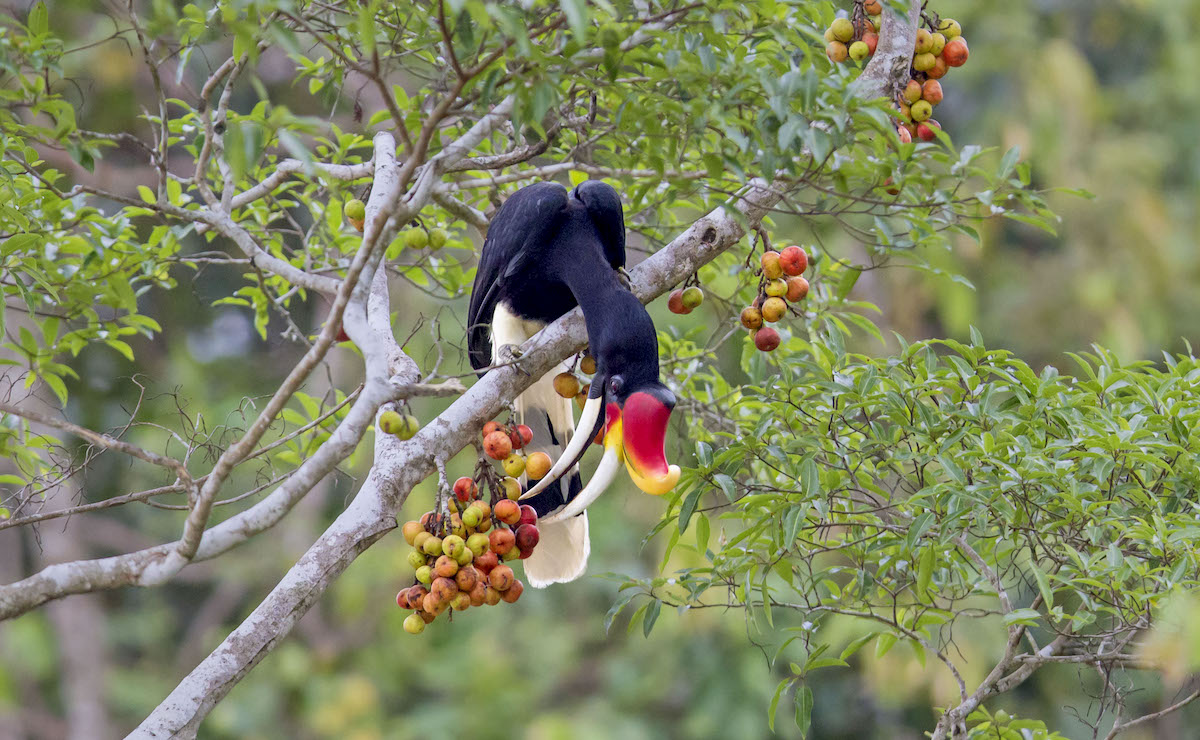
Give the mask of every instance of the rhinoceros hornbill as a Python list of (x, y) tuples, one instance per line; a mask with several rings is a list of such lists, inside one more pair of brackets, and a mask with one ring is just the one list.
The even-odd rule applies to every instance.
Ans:
[[(514, 193), (500, 208), (489, 227), (473, 288), (468, 317), (468, 342), (471, 365), (478, 371), (510, 358), (511, 350), (578, 304), (584, 313), (590, 351), (598, 365), (576, 434), (571, 401), (558, 395), (553, 388), (553, 371), (544, 375), (514, 401), (517, 416), (535, 432), (530, 451), (544, 450), (555, 462), (550, 472), (521, 496), (539, 513), (540, 544), (525, 562), (526, 576), (534, 587), (573, 580), (583, 574), (589, 552), (587, 508), (611, 483), (623, 460), (633, 481), (641, 490), (658, 495), (671, 490), (679, 478), (679, 467), (667, 464), (664, 452), (665, 432), (676, 398), (660, 381), (656, 331), (647, 311), (622, 280), (625, 257), (625, 231), (621, 201), (615, 189), (599, 181), (586, 181), (570, 192), (552, 181), (529, 185)], [(604, 424), (603, 458), (586, 488), (581, 483), (577, 463)]]

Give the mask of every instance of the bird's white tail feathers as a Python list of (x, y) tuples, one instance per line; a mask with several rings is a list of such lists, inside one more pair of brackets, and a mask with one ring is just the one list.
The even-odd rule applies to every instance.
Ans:
[[(529, 584), (540, 589), (552, 583), (573, 581), (584, 573), (590, 550), (587, 519), (585, 513), (565, 521), (539, 525), (540, 540), (532, 555), (523, 561)], [(543, 451), (554, 461), (559, 459), (574, 433), (573, 401), (559, 396), (553, 387), (553, 377), (568, 367), (564, 366), (552, 370), (536, 381), (513, 402), (518, 419), (533, 430), (534, 440), (525, 452)], [(514, 315), (503, 302), (495, 307), (492, 323), (493, 362), (498, 362), (499, 348), (507, 344), (519, 345), (545, 326), (539, 322), (525, 321)], [(558, 482), (539, 495), (557, 495), (568, 487), (571, 476), (578, 476), (578, 466), (573, 466)], [(522, 483), (527, 484), (526, 476), (522, 476)]]
[(587, 512), (565, 520), (539, 526), (540, 540), (530, 557), (522, 561), (529, 584), (538, 589), (552, 584), (572, 581), (580, 577), (585, 571), (590, 551)]

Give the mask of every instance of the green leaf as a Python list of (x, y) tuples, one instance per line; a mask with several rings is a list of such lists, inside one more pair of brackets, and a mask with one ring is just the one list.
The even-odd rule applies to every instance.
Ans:
[(786, 688), (792, 683), (793, 679), (788, 678), (783, 680), (779, 683), (769, 706), (768, 713), (768, 719), (769, 729), (774, 733), (775, 720), (779, 703), (782, 696)]
[(566, 17), (572, 34), (581, 44), (586, 42), (588, 25), (588, 10), (585, 0), (561, 0), (561, 6)]
[(1048, 575), (1041, 569), (1035, 561), (1031, 561), (1030, 566), (1042, 597), (1046, 609), (1048, 610), (1054, 607), (1054, 594), (1050, 584)]
[(678, 529), (680, 533), (685, 532), (695, 511), (700, 497), (703, 491), (702, 487), (697, 485), (684, 500), (678, 518)]
[(813, 706), (813, 694), (811, 688), (806, 684), (802, 684), (797, 687), (794, 698), (795, 704), (795, 718), (796, 724), (802, 738), (807, 737), (811, 724), (811, 718)]
[(645, 637), (648, 637), (660, 613), (662, 602), (654, 598), (650, 603), (645, 612), (643, 623), (643, 632)]
[(48, 25), (48, 11), (45, 3), (39, 0), (30, 11), (28, 18), (28, 27), (31, 34), (38, 35), (46, 34), (49, 30)]

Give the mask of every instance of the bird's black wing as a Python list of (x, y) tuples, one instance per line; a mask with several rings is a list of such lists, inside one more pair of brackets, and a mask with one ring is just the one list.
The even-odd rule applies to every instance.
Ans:
[(525, 262), (537, 246), (549, 243), (557, 223), (567, 204), (567, 191), (562, 185), (552, 182), (541, 182), (524, 187), (512, 195), (497, 212), (488, 229), (474, 283), (468, 313), (468, 339), (469, 357), (472, 367), (479, 370), (492, 364), (490, 323), (505, 280), (521, 271)]
[(584, 204), (600, 238), (606, 260), (615, 269), (623, 268), (626, 264), (625, 241), (625, 227), (623, 217), (623, 208), (620, 197), (614, 188), (599, 180), (589, 180), (581, 183), (574, 189), (575, 196)]

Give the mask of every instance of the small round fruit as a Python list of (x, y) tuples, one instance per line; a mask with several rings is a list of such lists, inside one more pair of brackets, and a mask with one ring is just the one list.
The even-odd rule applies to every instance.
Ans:
[(501, 597), (505, 603), (515, 603), (520, 597), (523, 592), (524, 588), (522, 583), (514, 578), (513, 582), (508, 589), (502, 592)]
[(504, 427), (498, 422), (493, 420), (485, 423), (482, 430), (481, 436), (485, 438), (491, 433), (497, 431), (501, 431)]
[(690, 310), (694, 309), (703, 303), (704, 295), (703, 290), (696, 286), (690, 286), (683, 291), (682, 298), (683, 305)]
[(898, 107), (901, 121), (911, 121), (911, 106), (907, 103), (901, 102)]
[(479, 574), (477, 570), (470, 565), (466, 565), (458, 570), (455, 577), (460, 592), (470, 592), (475, 586), (479, 578)]
[(772, 323), (779, 321), (786, 313), (787, 305), (783, 298), (777, 297), (769, 297), (764, 303), (762, 309), (762, 314), (765, 321)]
[(937, 121), (931, 119), (921, 123), (917, 127), (917, 137), (923, 141), (927, 142), (931, 142), (936, 139), (936, 135), (935, 131), (941, 128)]
[(933, 68), (936, 64), (936, 58), (933, 54), (927, 53), (921, 53), (914, 56), (912, 64), (914, 69), (919, 72), (924, 72)]
[(520, 445), (514, 444), (515, 447), (520, 448), (524, 447), (532, 442), (533, 434), (531, 428), (528, 426), (523, 424), (515, 427), (515, 432), (520, 441)]
[(781, 341), (780, 335), (776, 329), (769, 327), (764, 327), (755, 332), (754, 337), (755, 347), (761, 351), (768, 352), (772, 351), (778, 347)]
[(849, 57), (854, 60), (860, 62), (865, 60), (870, 54), (870, 48), (865, 41), (856, 41), (849, 45), (848, 52)]
[[(414, 548), (423, 552), (424, 550), (424, 544), (427, 539), (433, 536), (429, 531), (422, 530), (415, 536), (412, 544)], [(424, 527), (425, 523), (419, 522), (420, 526)]]
[(453, 611), (464, 611), (470, 607), (470, 595), (466, 592), (459, 591), (451, 598), (450, 605)]
[(761, 258), (760, 262), (763, 272), (764, 277), (769, 280), (782, 277), (783, 271), (779, 253), (773, 250), (764, 253)]
[(799, 275), (791, 278), (787, 281), (788, 290), (786, 296), (787, 301), (794, 303), (804, 299), (807, 295), (809, 291), (809, 284), (807, 280)]
[(433, 569), (434, 575), (438, 578), (453, 578), (458, 571), (459, 567), (455, 558), (457, 556), (441, 555), (437, 560)]
[(489, 536), (490, 549), (497, 554), (502, 556), (509, 552), (515, 545), (515, 536), (510, 529), (499, 528), (492, 531)]
[(416, 435), (420, 428), (419, 422), (415, 416), (411, 415), (405, 415), (404, 414), (401, 429), (395, 433), (400, 440), (407, 441)]
[(912, 143), (912, 135), (907, 127), (902, 126), (897, 129), (897, 133), (899, 140), (903, 143)]
[(913, 120), (919, 123), (927, 120), (932, 116), (933, 110), (932, 106), (928, 101), (922, 100), (913, 104), (911, 108), (911, 115)]
[(518, 526), (528, 524), (536, 524), (538, 516), (535, 509), (529, 505), (523, 505), (520, 507), (521, 515)]
[(430, 248), (436, 250), (442, 248), (446, 243), (448, 239), (448, 235), (447, 231), (441, 228), (435, 228), (429, 232), (428, 242)]
[(526, 458), (515, 451), (503, 461), (502, 465), (504, 470), (508, 476), (513, 477), (519, 476), (524, 472), (526, 465)]
[(453, 488), (456, 498), (460, 501), (466, 503), (473, 500), (478, 497), (478, 487), (474, 480), (468, 476), (463, 476), (455, 481)]
[(355, 198), (346, 202), (343, 211), (345, 216), (349, 219), (355, 221), (364, 221), (366, 213), (366, 208), (365, 204), (362, 200)]
[(868, 45), (869, 55), (873, 55), (876, 51), (879, 39), (879, 35), (873, 31), (864, 34), (861, 40)]
[(503, 523), (511, 526), (518, 523), (521, 517), (520, 505), (516, 501), (505, 499), (496, 503), (494, 509), (494, 514), (497, 519)]
[(431, 567), (427, 565), (424, 565), (416, 569), (416, 579), (421, 583), (427, 586), (431, 584), (433, 579), (433, 571)]
[(934, 79), (930, 79), (925, 82), (923, 86), (922, 93), (923, 99), (932, 105), (938, 105), (943, 99), (943, 91), (940, 82)]
[(824, 33), (824, 39), (827, 43), (836, 41), (833, 31), (832, 27), (826, 29)]
[(483, 441), (485, 454), (489, 457), (495, 460), (503, 460), (509, 456), (512, 452), (512, 444), (508, 435), (501, 431), (494, 431), (485, 437)]
[(808, 258), (804, 249), (798, 246), (793, 245), (786, 248), (780, 253), (781, 265), (786, 276), (794, 276), (803, 274), (807, 270), (808, 264)]
[(834, 38), (843, 43), (848, 42), (854, 37), (854, 27), (852, 22), (847, 18), (836, 18), (829, 28), (833, 31)]
[(593, 375), (597, 369), (596, 360), (591, 356), (587, 355), (582, 358), (579, 366), (582, 373), (589, 375)]
[(828, 43), (826, 47), (826, 52), (829, 59), (837, 64), (845, 61), (849, 58), (849, 52), (846, 44), (836, 40)]
[(968, 59), (969, 55), (969, 49), (967, 43), (963, 37), (959, 36), (947, 42), (945, 49), (943, 50), (942, 57), (949, 67), (960, 67), (964, 65)]
[[(507, 498), (514, 501), (519, 498), (522, 492), (520, 483), (515, 477), (506, 477), (500, 482)], [(526, 461), (526, 467), (528, 467), (528, 461)]]
[(945, 76), (948, 71), (948, 66), (943, 56), (937, 56), (934, 67), (925, 72), (928, 78), (933, 79), (939, 79)]
[(553, 380), (553, 386), (555, 390), (561, 397), (570, 399), (575, 397), (580, 392), (580, 383), (574, 374), (570, 372), (562, 372), (555, 376)]
[(471, 606), (476, 607), (483, 606), (486, 602), (486, 593), (488, 588), (487, 579), (481, 576), (469, 593)]
[(676, 289), (670, 293), (668, 300), (668, 309), (673, 313), (683, 315), (690, 313), (691, 309), (687, 308), (683, 303), (683, 289)]
[(932, 34), (927, 29), (919, 28), (916, 33), (915, 46), (915, 54), (924, 54), (932, 52), (933, 44)]
[(762, 326), (763, 318), (760, 310), (752, 306), (748, 306), (741, 311), (740, 319), (743, 326), (748, 329), (753, 330), (757, 329)]
[(515, 534), (516, 544), (519, 549), (523, 551), (530, 551), (537, 545), (540, 539), (540, 533), (535, 524), (521, 524), (517, 529)]
[(387, 434), (398, 434), (403, 426), (403, 416), (394, 410), (387, 410), (380, 414), (378, 423), (380, 430)]
[(435, 616), (441, 614), (448, 606), (448, 600), (441, 600), (435, 594), (431, 592), (424, 597), (422, 605), (422, 611)]
[(871, 15), (880, 15), (882, 12), (882, 6), (880, 0), (866, 0), (863, 5), (864, 11)]
[(494, 606), (500, 603), (502, 599), (502, 594), (498, 591), (489, 585), (485, 592), (485, 603), (490, 606)]
[(426, 559), (424, 553), (414, 550), (409, 552), (407, 558), (408, 562), (414, 569), (418, 569), (425, 565), (426, 565)]
[(446, 602), (458, 591), (456, 582), (451, 577), (436, 577), (433, 582), (430, 589), (430, 593), (440, 602)]
[(921, 99), (922, 95), (922, 87), (919, 81), (910, 79), (904, 89), (902, 95), (904, 102), (911, 104)]
[(489, 574), (488, 578), (490, 586), (500, 592), (508, 590), (513, 584), (516, 579), (511, 567), (504, 565), (497, 565)]
[(465, 546), (455, 559), (460, 568), (471, 564), (475, 555), (467, 548)]
[(404, 243), (407, 248), (414, 249), (424, 249), (429, 243), (429, 238), (428, 234), (423, 228), (417, 227), (413, 227), (406, 230), (404, 234)]
[(787, 291), (787, 286), (786, 281), (781, 278), (777, 278), (768, 282), (763, 290), (768, 296), (775, 297), (781, 297), (785, 295)]
[(402, 528), (402, 532), (406, 542), (410, 545), (414, 545), (416, 536), (425, 530), (419, 521), (413, 520), (405, 522)]
[(442, 539), (432, 534), (424, 543), (422, 548), (426, 555), (433, 556), (438, 556), (442, 554)]
[(510, 550), (500, 557), (505, 562), (521, 558), (521, 551), (514, 546)]
[(539, 480), (546, 476), (550, 471), (552, 464), (549, 456), (544, 452), (534, 452), (527, 457), (525, 467), (525, 474), (532, 480)]
[(406, 632), (410, 634), (419, 634), (424, 631), (426, 624), (424, 620), (418, 614), (414, 613), (407, 616), (403, 623), (403, 627)]
[(462, 514), (461, 516), (464, 526), (474, 529), (479, 525), (482, 519), (481, 512), (477, 509), (469, 506)]
[(470, 505), (479, 510), (482, 517), (486, 518), (491, 516), (492, 512), (491, 506), (485, 501), (481, 500), (477, 500)]
[(946, 36), (940, 32), (931, 33), (932, 45), (930, 52), (936, 56), (941, 54), (948, 40)]
[(452, 534), (443, 539), (442, 547), (444, 555), (453, 558), (457, 558), (466, 547), (466, 543), (462, 536)]
[(486, 552), (489, 546), (489, 542), (488, 535), (481, 533), (476, 533), (469, 536), (466, 542), (467, 547), (476, 558)]
[(961, 36), (962, 32), (961, 25), (955, 20), (947, 18), (942, 18), (938, 27), (938, 31), (944, 35), (949, 40)]
[(487, 575), (499, 562), (499, 555), (494, 551), (488, 549), (483, 553), (475, 557), (473, 563), (473, 567), (482, 574)]

